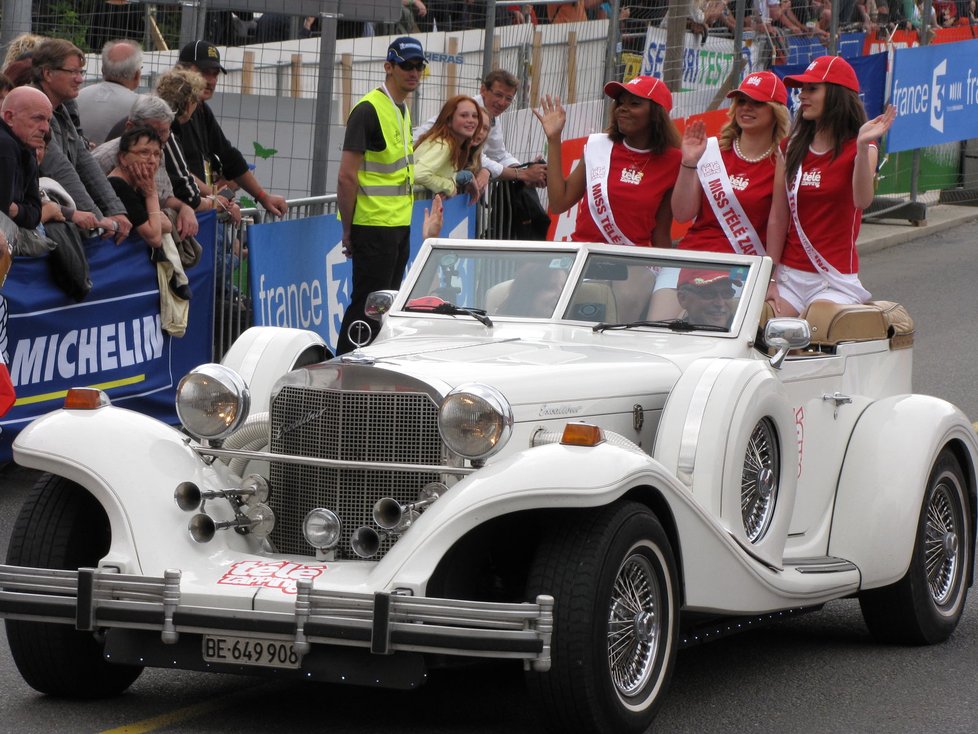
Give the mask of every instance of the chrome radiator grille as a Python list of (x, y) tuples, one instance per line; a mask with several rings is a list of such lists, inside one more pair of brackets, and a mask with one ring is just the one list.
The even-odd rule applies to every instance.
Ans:
[[(432, 465), (442, 463), (443, 447), (437, 428), (437, 407), (428, 395), (408, 392), (368, 392), (315, 389), (286, 386), (273, 401), (271, 413), (271, 452), (350, 461), (366, 461)], [(438, 474), (320, 468), (272, 462), (270, 468), (271, 495), (270, 504), (276, 516), (276, 526), (270, 538), (279, 552), (312, 556), (315, 552), (302, 538), (302, 521), (310, 510), (319, 507), (330, 509), (340, 517), (343, 530), (336, 552), (337, 558), (356, 558), (349, 546), (350, 534), (361, 525), (373, 526), (372, 507), (379, 498), (391, 497), (402, 503), (415, 501), (421, 488), (440, 478)], [(389, 549), (391, 541), (383, 535), (377, 559)]]

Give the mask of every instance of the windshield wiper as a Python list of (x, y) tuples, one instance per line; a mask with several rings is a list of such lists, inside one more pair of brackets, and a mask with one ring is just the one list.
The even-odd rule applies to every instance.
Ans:
[(445, 302), (433, 306), (417, 307), (413, 307), (409, 304), (403, 309), (406, 311), (434, 313), (454, 316), (463, 315), (470, 316), (489, 328), (493, 328), (493, 324), (487, 313), (484, 309), (477, 309), (458, 306), (449, 302)]
[(699, 330), (722, 332), (729, 332), (727, 327), (705, 324), (695, 324), (679, 318), (667, 320), (645, 320), (623, 323), (597, 323), (592, 328), (593, 332), (602, 332), (606, 330), (623, 330), (638, 327), (662, 327), (678, 332), (689, 332)]

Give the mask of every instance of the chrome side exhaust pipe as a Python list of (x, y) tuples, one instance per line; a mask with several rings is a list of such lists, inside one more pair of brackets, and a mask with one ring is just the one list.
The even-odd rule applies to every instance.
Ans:
[(203, 513), (194, 514), (188, 525), (188, 530), (192, 539), (196, 542), (202, 544), (210, 542), (215, 536), (218, 531), (232, 528), (241, 533), (254, 535), (260, 538), (268, 537), (274, 527), (275, 521), (274, 513), (267, 505), (259, 504), (238, 515), (233, 520), (218, 522)]
[(199, 508), (204, 501), (211, 499), (222, 498), (239, 502), (245, 498), (253, 499), (258, 503), (266, 502), (270, 494), (270, 489), (267, 481), (261, 476), (257, 474), (251, 474), (242, 482), (242, 487), (217, 490), (202, 490), (194, 483), (189, 481), (180, 483), (174, 491), (174, 500), (180, 509), (186, 511), (193, 511)]
[(350, 543), (353, 551), (358, 557), (366, 559), (373, 557), (378, 552), (380, 544), (380, 536), (378, 532), (366, 526), (363, 526), (356, 529), (352, 534)]
[(397, 533), (402, 533), (420, 517), (420, 512), (436, 501), (448, 489), (445, 484), (434, 482), (425, 486), (419, 493), (419, 499), (415, 502), (402, 505), (393, 498), (383, 498), (375, 503), (372, 513), (373, 520), (379, 527)]

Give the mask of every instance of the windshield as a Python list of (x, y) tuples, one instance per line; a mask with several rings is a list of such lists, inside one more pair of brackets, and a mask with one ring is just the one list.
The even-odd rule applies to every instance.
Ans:
[(546, 319), (552, 318), (575, 258), (573, 254), (554, 252), (539, 252), (492, 250), (438, 250), (433, 250), (410, 294), (406, 306), (406, 310), (420, 310), (412, 304), (424, 303), (421, 299), (433, 297), (458, 307), (486, 312), (491, 316), (507, 316)]
[(403, 306), (403, 310), (490, 320), (487, 326), (500, 319), (557, 319), (601, 325), (600, 331), (640, 328), (667, 329), (674, 331), (728, 331), (737, 309), (750, 268), (741, 262), (703, 262), (681, 256), (644, 255), (631, 251), (626, 255), (587, 251), (583, 262), (578, 263), (579, 252), (456, 247), (435, 247), (431, 251)]

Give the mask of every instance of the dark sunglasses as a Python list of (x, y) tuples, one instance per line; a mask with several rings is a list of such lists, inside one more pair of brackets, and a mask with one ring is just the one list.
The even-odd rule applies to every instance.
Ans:
[(402, 70), (407, 71), (422, 71), (425, 69), (426, 63), (422, 61), (417, 61), (415, 62), (401, 62), (397, 64)]
[(732, 286), (728, 285), (704, 285), (700, 286), (683, 286), (685, 292), (690, 293), (701, 299), (710, 300), (718, 298), (727, 299), (732, 298), (734, 294), (734, 290)]

